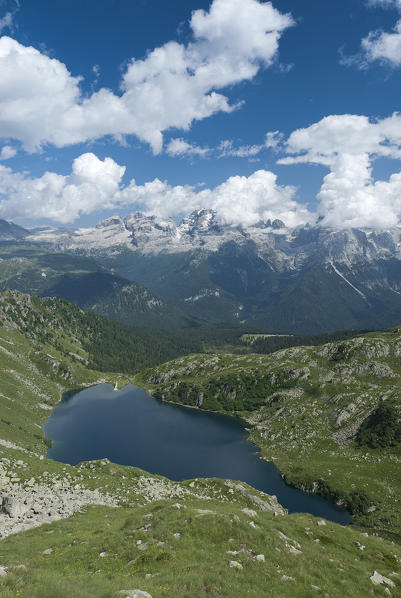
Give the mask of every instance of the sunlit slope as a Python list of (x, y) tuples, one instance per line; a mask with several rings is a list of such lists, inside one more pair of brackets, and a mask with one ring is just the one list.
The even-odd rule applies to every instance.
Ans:
[[(401, 429), (400, 418), (401, 400), (401, 329), (396, 328), (383, 333), (373, 333), (317, 347), (295, 347), (267, 355), (192, 355), (164, 364), (141, 375), (140, 380), (156, 397), (197, 407), (242, 415), (252, 426), (251, 438), (261, 447), (263, 455), (277, 464), (288, 482), (309, 492), (318, 492), (348, 506), (353, 511), (355, 520), (368, 527), (373, 527), (400, 539), (401, 527), (400, 493)], [(385, 406), (388, 412), (377, 431), (372, 416), (380, 405)], [(368, 433), (356, 437), (362, 425), (368, 428)]]

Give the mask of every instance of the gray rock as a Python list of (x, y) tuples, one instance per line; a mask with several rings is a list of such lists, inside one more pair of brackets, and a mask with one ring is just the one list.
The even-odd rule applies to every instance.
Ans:
[(395, 583), (390, 579), (382, 575), (376, 571), (375, 570), (371, 577), (370, 578), (371, 582), (375, 585), (379, 585), (383, 584), (387, 585), (391, 587), (395, 587)]
[(234, 568), (240, 570), (244, 569), (243, 568), (243, 565), (237, 561), (231, 560), (230, 560), (228, 564), (230, 568)]
[(147, 592), (142, 590), (136, 589), (134, 590), (121, 590), (118, 592), (118, 596), (119, 595), (126, 598), (152, 598), (152, 596)]
[(242, 508), (241, 511), (242, 512), (250, 517), (255, 518), (257, 517), (257, 513), (255, 510), (247, 508)]
[(16, 498), (8, 496), (4, 496), (2, 500), (1, 511), (10, 516), (8, 517), (15, 518), (22, 517), (30, 507), (30, 505), (16, 499)]

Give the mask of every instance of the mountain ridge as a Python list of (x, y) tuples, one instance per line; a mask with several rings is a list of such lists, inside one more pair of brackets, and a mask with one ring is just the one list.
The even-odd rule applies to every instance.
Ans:
[(401, 317), (401, 226), (385, 230), (369, 228), (338, 229), (309, 226), (289, 228), (280, 220), (261, 221), (251, 226), (237, 226), (225, 225), (214, 210), (196, 210), (176, 224), (172, 219), (163, 219), (138, 212), (124, 217), (114, 216), (99, 223), (94, 227), (82, 229), (43, 229), (31, 232), (23, 241), (57, 252), (91, 257), (117, 275), (144, 286), (161, 299), (172, 304), (189, 318), (204, 322), (242, 323), (298, 334), (313, 334), (340, 329), (367, 329), (389, 327), (397, 324)]

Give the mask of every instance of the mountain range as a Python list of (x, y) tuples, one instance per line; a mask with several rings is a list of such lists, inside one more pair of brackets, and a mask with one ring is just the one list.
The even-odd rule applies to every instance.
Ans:
[(180, 324), (217, 322), (242, 323), (293, 333), (315, 333), (337, 329), (371, 329), (396, 325), (401, 319), (401, 226), (384, 230), (360, 228), (338, 229), (310, 226), (289, 228), (280, 220), (261, 221), (251, 226), (235, 226), (224, 224), (215, 211), (203, 209), (193, 212), (177, 224), (171, 219), (163, 219), (138, 212), (124, 217), (114, 216), (102, 221), (94, 227), (73, 229), (44, 227), (30, 230), (0, 220), (0, 241), (13, 241), (16, 246), (22, 243), (52, 253), (61, 253), (90, 258), (111, 275), (142, 285), (184, 317)]

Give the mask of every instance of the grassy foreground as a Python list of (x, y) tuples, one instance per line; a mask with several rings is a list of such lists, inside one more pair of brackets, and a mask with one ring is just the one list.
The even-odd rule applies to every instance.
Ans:
[[(351, 528), (345, 528), (329, 523), (321, 527), (315, 518), (306, 515), (274, 516), (268, 512), (246, 515), (238, 504), (213, 501), (207, 503), (191, 498), (181, 502), (181, 508), (174, 507), (171, 501), (160, 501), (142, 507), (111, 509), (94, 507), (69, 519), (18, 535), (9, 537), (0, 544), (0, 559), (9, 565), (10, 573), (0, 581), (0, 595), (4, 598), (19, 596), (34, 598), (91, 598), (113, 598), (123, 589), (142, 589), (155, 598), (207, 596), (231, 598), (272, 596), (283, 597), (329, 596), (333, 598), (383, 596), (387, 586), (393, 596), (401, 596), (400, 573), (401, 549), (375, 537), (367, 537)], [(376, 569), (390, 582), (375, 587), (370, 579)]]
[[(47, 598), (117, 598), (121, 590), (140, 589), (154, 598), (187, 597), (238, 598), (323, 596), (332, 598), (401, 595), (401, 546), (377, 535), (378, 526), (371, 530), (354, 526), (343, 527), (308, 515), (287, 515), (274, 499), (243, 484), (224, 480), (200, 479), (178, 483), (133, 468), (115, 465), (105, 459), (72, 467), (45, 459), (47, 445), (41, 427), (51, 410), (66, 390), (101, 381), (124, 385), (128, 377), (89, 370), (85, 345), (71, 326), (62, 335), (56, 301), (53, 316), (37, 320), (40, 303), (33, 306), (36, 311), (33, 319), (29, 299), (15, 295), (15, 303), (3, 302), (0, 307), (0, 486), (2, 495), (63, 497), (78, 501), (73, 515), (67, 518), (63, 513), (41, 511), (40, 505), (24, 520), (25, 530), (2, 538), (0, 544), (0, 581), (0, 597)], [(212, 367), (215, 376), (228, 375), (228, 368), (239, 368), (238, 356), (200, 356), (182, 359), (179, 366), (204, 363), (203, 375), (194, 365), (188, 380), (205, 383)], [(255, 432), (266, 453), (269, 445), (263, 434), (272, 419), (264, 410), (272, 408), (267, 401), (247, 412), (243, 405), (238, 412), (256, 418)], [(268, 372), (266, 359), (283, 368), (283, 358), (289, 363), (294, 357), (285, 352), (278, 356), (245, 356), (254, 376), (257, 357), (261, 372)], [(315, 414), (316, 439), (306, 447), (319, 466), (317, 442), (321, 433), (315, 394), (312, 390), (310, 403)], [(0, 534), (18, 532), (17, 521), (0, 513)], [(145, 374), (147, 378), (173, 371), (171, 363)], [(279, 427), (287, 439), (292, 427), (287, 416)], [(308, 438), (311, 423), (309, 418), (299, 433)], [(295, 385), (281, 390), (294, 393), (302, 377), (297, 375)], [(288, 449), (282, 456), (283, 468), (291, 463)], [(299, 408), (295, 393), (292, 404), (294, 421)], [(382, 516), (387, 504), (384, 497), (377, 510)], [(297, 362), (302, 363), (304, 349), (297, 349)], [(280, 457), (280, 435), (273, 451)], [(102, 506), (101, 501), (107, 498), (115, 507)], [(226, 395), (236, 401), (233, 391), (226, 387)], [(231, 380), (244, 380), (238, 370)], [(392, 460), (379, 456), (389, 469)], [(331, 448), (336, 446), (330, 435), (326, 440)], [(349, 468), (349, 453), (344, 452), (345, 465)], [(175, 373), (175, 382), (184, 375), (182, 370)], [(21, 328), (21, 322), (31, 323), (26, 330)], [(251, 395), (253, 406), (259, 391)], [(394, 497), (400, 480), (394, 482)], [(298, 441), (295, 436), (291, 441), (295, 448)]]

